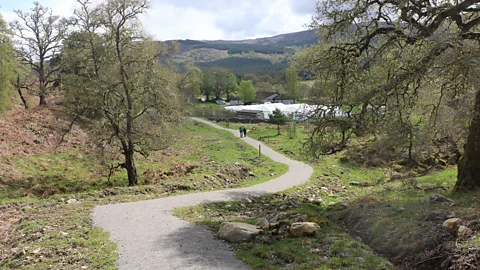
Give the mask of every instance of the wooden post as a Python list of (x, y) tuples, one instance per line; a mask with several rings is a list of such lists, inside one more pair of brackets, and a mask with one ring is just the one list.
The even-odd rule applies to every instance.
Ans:
[(261, 146), (260, 144), (258, 150), (259, 148), (258, 152), (259, 150), (259, 158), (261, 158)]

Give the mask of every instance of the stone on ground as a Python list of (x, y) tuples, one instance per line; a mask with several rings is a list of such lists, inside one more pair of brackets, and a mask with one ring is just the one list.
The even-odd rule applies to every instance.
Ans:
[(451, 199), (444, 196), (440, 194), (434, 194), (429, 197), (429, 201), (438, 202), (448, 202), (452, 203), (455, 202)]
[(457, 231), (459, 228), (462, 221), (460, 218), (451, 218), (445, 221), (444, 222), (442, 226), (447, 230), (451, 232), (457, 232)]
[(248, 224), (244, 223), (232, 222), (225, 222), (221, 224), (218, 234), (220, 238), (232, 243), (248, 242), (254, 239), (260, 232), (255, 225)]
[(268, 229), (269, 227), (269, 221), (265, 218), (260, 218), (257, 222), (255, 226), (256, 226), (257, 229)]
[(459, 226), (457, 233), (457, 236), (460, 237), (468, 237), (472, 235), (473, 233), (473, 231), (469, 228), (465, 226)]
[(313, 235), (317, 232), (320, 227), (317, 223), (311, 222), (300, 222), (296, 223), (293, 223), (290, 227), (290, 232), (292, 236), (297, 237), (312, 235)]

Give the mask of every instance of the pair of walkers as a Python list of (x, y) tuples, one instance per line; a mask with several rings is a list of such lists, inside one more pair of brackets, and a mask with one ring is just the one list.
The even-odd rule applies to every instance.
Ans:
[(246, 137), (247, 131), (247, 130), (244, 126), (240, 126), (242, 127), (239, 127), (240, 138), (245, 137)]

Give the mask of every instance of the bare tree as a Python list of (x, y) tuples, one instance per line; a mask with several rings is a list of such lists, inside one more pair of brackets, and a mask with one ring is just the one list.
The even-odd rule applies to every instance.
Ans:
[(134, 160), (135, 152), (146, 156), (149, 151), (162, 148), (163, 139), (169, 124), (178, 122), (179, 113), (176, 75), (160, 63), (160, 56), (168, 53), (170, 48), (160, 45), (144, 35), (137, 17), (148, 9), (146, 0), (111, 0), (98, 6), (93, 6), (87, 1), (79, 1), (81, 8), (75, 12), (74, 22), (77, 27), (67, 39), (64, 52), (66, 94), (69, 106), (75, 114), (91, 125), (91, 134), (101, 141), (102, 147), (119, 147), (125, 159), (119, 166), (127, 170), (128, 184), (132, 186), (138, 183), (137, 171)]
[(61, 68), (60, 62), (56, 58), (61, 53), (62, 42), (68, 26), (57, 16), (52, 15), (52, 11), (47, 7), (43, 7), (39, 2), (34, 2), (34, 6), (29, 13), (18, 10), (14, 10), (20, 20), (11, 23), (10, 26), (18, 40), (16, 48), (23, 63), (28, 64), (35, 73), (38, 78), (38, 89), (36, 93), (39, 97), (39, 105), (46, 105), (46, 96)]

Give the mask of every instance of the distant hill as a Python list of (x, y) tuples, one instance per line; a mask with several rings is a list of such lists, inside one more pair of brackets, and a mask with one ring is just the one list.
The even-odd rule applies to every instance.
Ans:
[[(307, 46), (318, 42), (318, 36), (311, 30), (293, 33), (283, 34), (271, 37), (233, 41), (229, 40), (216, 40), (212, 41), (198, 40), (176, 40), (180, 47), (180, 53), (174, 58), (181, 68), (186, 62), (192, 62), (201, 67), (222, 67), (230, 69), (235, 74), (240, 77), (248, 73), (254, 73), (260, 75), (266, 75), (275, 76), (282, 72), (287, 66), (288, 61), (292, 58), (296, 51), (300, 50), (303, 46)], [(174, 40), (170, 40), (166, 43), (172, 43)]]

